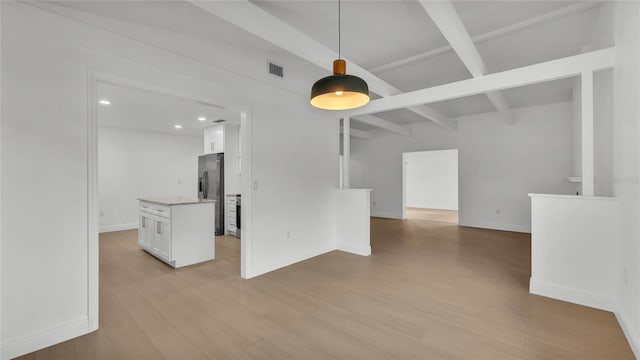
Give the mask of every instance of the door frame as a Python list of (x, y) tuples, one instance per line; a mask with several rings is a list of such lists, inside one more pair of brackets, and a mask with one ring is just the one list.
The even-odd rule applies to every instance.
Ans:
[(251, 264), (250, 260), (252, 235), (251, 228), (252, 221), (251, 214), (252, 183), (251, 170), (251, 108), (236, 105), (232, 102), (150, 84), (87, 68), (87, 182), (88, 201), (87, 206), (87, 240), (88, 270), (87, 279), (89, 332), (98, 329), (99, 271), (99, 217), (98, 194), (98, 98), (97, 90), (100, 83), (129, 87), (192, 100), (206, 102), (223, 103), (227, 109), (240, 113), (241, 122), (240, 139), (241, 168), (242, 178), (241, 184), (242, 194), (242, 205), (241, 209), (242, 225), (240, 276), (245, 279), (252, 277)]
[(407, 154), (412, 153), (428, 152), (443, 151), (447, 151), (456, 150), (457, 153), (458, 163), (458, 211), (460, 211), (460, 199), (459, 195), (460, 191), (460, 187), (459, 155), (459, 148), (452, 148), (450, 149), (437, 149), (425, 150), (407, 151), (402, 153), (402, 178), (401, 182), (402, 190), (402, 200), (401, 219), (407, 219), (406, 212), (406, 195), (407, 179), (406, 172), (407, 158)]

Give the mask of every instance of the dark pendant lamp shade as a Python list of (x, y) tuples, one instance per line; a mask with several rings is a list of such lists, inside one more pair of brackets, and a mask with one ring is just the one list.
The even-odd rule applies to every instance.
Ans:
[(316, 107), (329, 110), (343, 110), (356, 108), (364, 105), (369, 102), (369, 93), (367, 83), (362, 79), (356, 76), (346, 74), (346, 61), (342, 59), (336, 59), (333, 64), (334, 75), (319, 79), (313, 86), (311, 92), (311, 104)]
[(341, 7), (340, 0), (338, 0), (338, 59), (333, 61), (333, 75), (320, 79), (312, 85), (310, 104), (318, 108), (330, 110), (344, 110), (351, 109), (363, 106), (369, 102), (369, 93), (367, 83), (362, 79), (356, 76), (346, 74), (346, 61), (340, 58), (341, 50)]
[(311, 105), (321, 109), (332, 110), (344, 110), (357, 108), (369, 102), (369, 88), (364, 80), (356, 76), (346, 74), (347, 70), (347, 62), (341, 59), (333, 60), (333, 75), (321, 79), (316, 82), (311, 89)]

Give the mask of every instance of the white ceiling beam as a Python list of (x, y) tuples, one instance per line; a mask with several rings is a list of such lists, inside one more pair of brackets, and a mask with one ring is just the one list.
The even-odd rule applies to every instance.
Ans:
[(358, 116), (386, 111), (410, 106), (447, 100), (484, 93), (576, 76), (588, 71), (595, 71), (614, 67), (616, 54), (615, 47), (604, 49), (554, 60), (483, 76), (401, 94), (386, 98), (374, 100), (360, 108), (341, 113), (345, 116)]
[[(488, 74), (488, 70), (478, 51), (453, 5), (450, 1), (434, 1), (420, 0), (420, 3), (439, 29), (474, 78)], [(491, 91), (487, 96), (501, 116), (507, 123), (512, 123), (513, 120), (506, 101), (498, 91)]]
[(351, 117), (351, 120), (357, 121), (373, 126), (395, 133), (402, 136), (410, 136), (411, 132), (410, 128), (388, 121), (372, 115), (367, 114), (354, 117)]
[(484, 75), (488, 72), (486, 67), (478, 51), (468, 33), (457, 12), (450, 1), (432, 1), (420, 0), (420, 3), (437, 27), (467, 68), (473, 77), (478, 77)]
[[(352, 128), (350, 130), (350, 136), (356, 138), (367, 140), (372, 138), (373, 135), (369, 132)], [(344, 136), (344, 133), (341, 128), (341, 130), (340, 134)]]
[[(525, 29), (530, 27), (584, 11), (600, 6), (602, 2), (596, 1), (587, 1), (561, 8), (541, 15), (481, 34), (473, 36), (471, 39), (475, 43), (484, 41)], [(372, 68), (370, 71), (374, 73), (394, 68), (444, 53), (453, 50), (450, 44), (441, 47), (423, 52), (406, 58), (401, 59)]]
[[(457, 123), (443, 115), (433, 108), (426, 105), (418, 105), (416, 106), (407, 107), (408, 110), (413, 112), (446, 128), (452, 130), (457, 130)], [(399, 91), (393, 95), (403, 93)]]
[(454, 120), (446, 118), (438, 112), (431, 107), (424, 105), (420, 106), (416, 106), (408, 107), (407, 109), (415, 113), (424, 117), (425, 118), (430, 119), (434, 122), (439, 124), (451, 130), (457, 130), (457, 124)]
[(511, 125), (514, 121), (513, 116), (510, 111), (509, 107), (503, 95), (497, 91), (489, 91), (485, 93), (485, 94), (496, 108), (502, 120)]
[[(250, 33), (274, 44), (291, 53), (331, 72), (333, 61), (338, 57), (337, 53), (257, 6), (247, 1), (206, 1), (186, 0), (192, 4), (243, 29)], [(348, 73), (364, 78), (371, 91), (385, 98), (403, 92), (375, 75), (352, 62), (348, 61)], [(408, 109), (419, 114), (432, 114), (428, 119), (450, 129), (456, 130), (455, 123), (433, 109), (420, 105)]]

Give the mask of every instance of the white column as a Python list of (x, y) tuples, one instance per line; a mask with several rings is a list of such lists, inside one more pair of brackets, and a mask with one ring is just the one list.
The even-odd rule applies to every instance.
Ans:
[(593, 71), (586, 71), (581, 73), (581, 137), (582, 159), (582, 195), (587, 196), (594, 196), (594, 118), (593, 85)]
[(343, 169), (343, 181), (342, 188), (346, 189), (350, 188), (350, 126), (350, 117), (344, 117), (342, 121), (343, 123)]

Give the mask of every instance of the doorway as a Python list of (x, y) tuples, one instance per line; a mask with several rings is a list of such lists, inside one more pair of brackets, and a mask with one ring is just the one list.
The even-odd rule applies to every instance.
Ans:
[(403, 153), (403, 182), (402, 201), (403, 219), (409, 219), (422, 220), (454, 224), (458, 224), (458, 150), (454, 149), (444, 150), (409, 152)]
[[(236, 208), (230, 209), (225, 200), (233, 195), (233, 200), (241, 194), (240, 149), (241, 117), (239, 112), (222, 109), (219, 105), (135, 87), (98, 81), (97, 87), (98, 199), (100, 240), (109, 232), (138, 231), (140, 215), (145, 218), (158, 215), (139, 214), (138, 199), (173, 198), (196, 200), (203, 197), (198, 180), (202, 160), (213, 156), (220, 160), (220, 167), (209, 195), (205, 192), (204, 198), (215, 201), (215, 216), (212, 220), (215, 225), (215, 259), (223, 260), (240, 259), (240, 240), (235, 235), (236, 229), (230, 234), (229, 218), (233, 215), (233, 224), (236, 224)], [(215, 149), (205, 145), (214, 141), (207, 138), (208, 133), (216, 133)], [(141, 247), (153, 254), (157, 246), (144, 246), (147, 242), (140, 240)], [(233, 210), (232, 215), (226, 210)]]
[[(117, 226), (109, 228), (109, 224), (102, 224), (100, 219), (109, 215), (102, 207), (104, 201), (99, 201), (100, 195), (99, 185), (106, 185), (99, 172), (99, 137), (100, 127), (105, 126), (115, 129), (129, 127), (133, 130), (160, 134), (164, 132), (183, 132), (183, 135), (191, 135), (195, 132), (202, 134), (203, 130), (220, 119), (230, 119), (229, 123), (235, 127), (235, 133), (231, 132), (235, 142), (236, 150), (232, 157), (236, 160), (226, 162), (233, 169), (225, 174), (237, 179), (224, 179), (228, 183), (234, 182), (235, 186), (228, 186), (227, 190), (243, 195), (241, 212), (243, 230), (241, 239), (236, 239), (240, 261), (233, 261), (233, 268), (240, 268), (239, 275), (243, 278), (250, 277), (249, 257), (250, 253), (251, 227), (250, 211), (251, 203), (251, 193), (249, 185), (251, 180), (249, 151), (251, 119), (250, 110), (229, 101), (210, 97), (212, 92), (199, 84), (194, 84), (194, 92), (190, 93), (168, 87), (141, 82), (109, 74), (91, 71), (88, 76), (89, 124), (88, 134), (89, 150), (88, 157), (89, 189), (89, 261), (91, 270), (89, 274), (90, 296), (90, 313), (97, 316), (98, 248), (99, 235), (107, 225), (107, 230), (118, 230)], [(175, 104), (166, 106), (158, 106), (150, 117), (135, 112), (125, 124), (104, 124), (101, 106), (112, 107), (117, 103), (105, 104), (103, 97), (110, 94), (104, 91), (109, 88), (118, 88), (157, 97), (152, 103), (158, 104), (164, 102), (188, 102), (203, 110), (197, 112), (197, 116), (187, 116), (184, 121), (176, 116), (163, 122), (159, 121), (160, 113), (173, 114), (172, 109), (182, 107)], [(195, 163), (194, 173), (184, 169), (178, 171), (181, 175), (171, 173), (167, 176), (173, 189), (191, 189), (189, 195), (198, 196), (197, 177), (197, 156), (182, 155)], [(118, 220), (117, 224), (133, 227), (138, 223)], [(200, 145), (199, 155), (204, 154), (204, 141), (198, 141)], [(139, 117), (147, 119), (143, 127), (135, 120)], [(150, 162), (158, 162), (161, 156), (150, 156)], [(131, 140), (129, 145), (144, 147)], [(162, 160), (157, 169), (162, 172)], [(148, 101), (140, 101), (153, 108)], [(168, 173), (162, 173), (157, 176), (163, 177)], [(118, 105), (125, 103), (117, 100)], [(162, 146), (171, 146), (165, 142)], [(109, 197), (102, 195), (102, 200)], [(137, 199), (134, 203), (137, 209)], [(154, 126), (158, 128), (146, 129)]]

